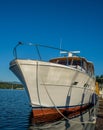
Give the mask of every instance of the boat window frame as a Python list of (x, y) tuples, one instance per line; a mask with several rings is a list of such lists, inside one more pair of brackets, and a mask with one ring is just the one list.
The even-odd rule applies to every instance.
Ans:
[(71, 67), (75, 68), (79, 69), (78, 68), (82, 70), (80, 71), (84, 71), (87, 72), (90, 76), (94, 75), (94, 67), (92, 63), (88, 62), (85, 58), (77, 57), (59, 57), (61, 58), (51, 59), (50, 62), (59, 64), (67, 66), (71, 66)]

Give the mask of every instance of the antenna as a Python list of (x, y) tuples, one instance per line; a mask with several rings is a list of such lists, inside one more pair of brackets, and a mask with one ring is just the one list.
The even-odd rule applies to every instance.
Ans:
[(61, 55), (61, 51), (62, 41), (62, 37), (60, 40), (60, 57)]
[(70, 52), (66, 51), (60, 51), (60, 54), (68, 54), (68, 57), (72, 57), (73, 55), (74, 53), (74, 55), (80, 53), (80, 51), (68, 51)]
[(80, 51), (71, 51), (71, 53), (76, 54), (80, 53)]
[(68, 54), (69, 58), (71, 56), (73, 56), (73, 54), (77, 54), (81, 52), (79, 51), (70, 51)]

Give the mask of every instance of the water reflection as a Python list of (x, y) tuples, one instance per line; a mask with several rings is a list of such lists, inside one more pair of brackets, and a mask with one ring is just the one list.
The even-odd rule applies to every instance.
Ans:
[[(47, 123), (46, 121), (45, 124), (38, 124), (34, 122), (36, 121), (32, 118), (31, 111), (31, 106), (30, 108), (29, 103), (27, 95), (25, 91), (26, 90), (2, 90), (1, 88), (0, 93), (0, 130), (94, 130), (95, 124), (92, 123), (92, 120), (92, 118), (95, 112), (94, 113), (93, 109), (88, 110), (88, 112), (84, 113), (81, 112), (81, 116), (79, 116), (73, 119), (68, 120), (64, 120), (64, 119), (52, 122)], [(91, 122), (91, 123), (85, 123), (83, 122), (87, 121)]]
[(94, 113), (95, 113), (93, 109), (91, 109), (87, 112), (85, 113), (83, 113), (79, 116), (68, 120), (64, 119), (57, 121), (49, 123), (46, 122), (42, 124), (36, 124), (34, 119), (32, 116), (30, 119), (31, 123), (30, 124), (29, 130), (94, 130), (95, 128), (95, 122), (96, 124), (94, 117)]

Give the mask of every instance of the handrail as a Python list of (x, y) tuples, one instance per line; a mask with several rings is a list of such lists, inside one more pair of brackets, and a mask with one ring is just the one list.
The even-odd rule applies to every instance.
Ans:
[(67, 50), (66, 50), (54, 47), (40, 44), (36, 44), (30, 43), (26, 44), (21, 42), (17, 42), (19, 43), (14, 47), (13, 52), (14, 57), (17, 59), (17, 47), (21, 45), (35, 46), (37, 50), (38, 54), (41, 60), (41, 58), (40, 53), (38, 48), (39, 46), (53, 49), (67, 52), (67, 53), (72, 52)]

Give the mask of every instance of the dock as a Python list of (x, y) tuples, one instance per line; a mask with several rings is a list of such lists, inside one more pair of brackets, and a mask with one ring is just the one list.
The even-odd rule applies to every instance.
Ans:
[(95, 130), (103, 130), (103, 98), (101, 96), (99, 99), (99, 104), (97, 110), (97, 120)]

